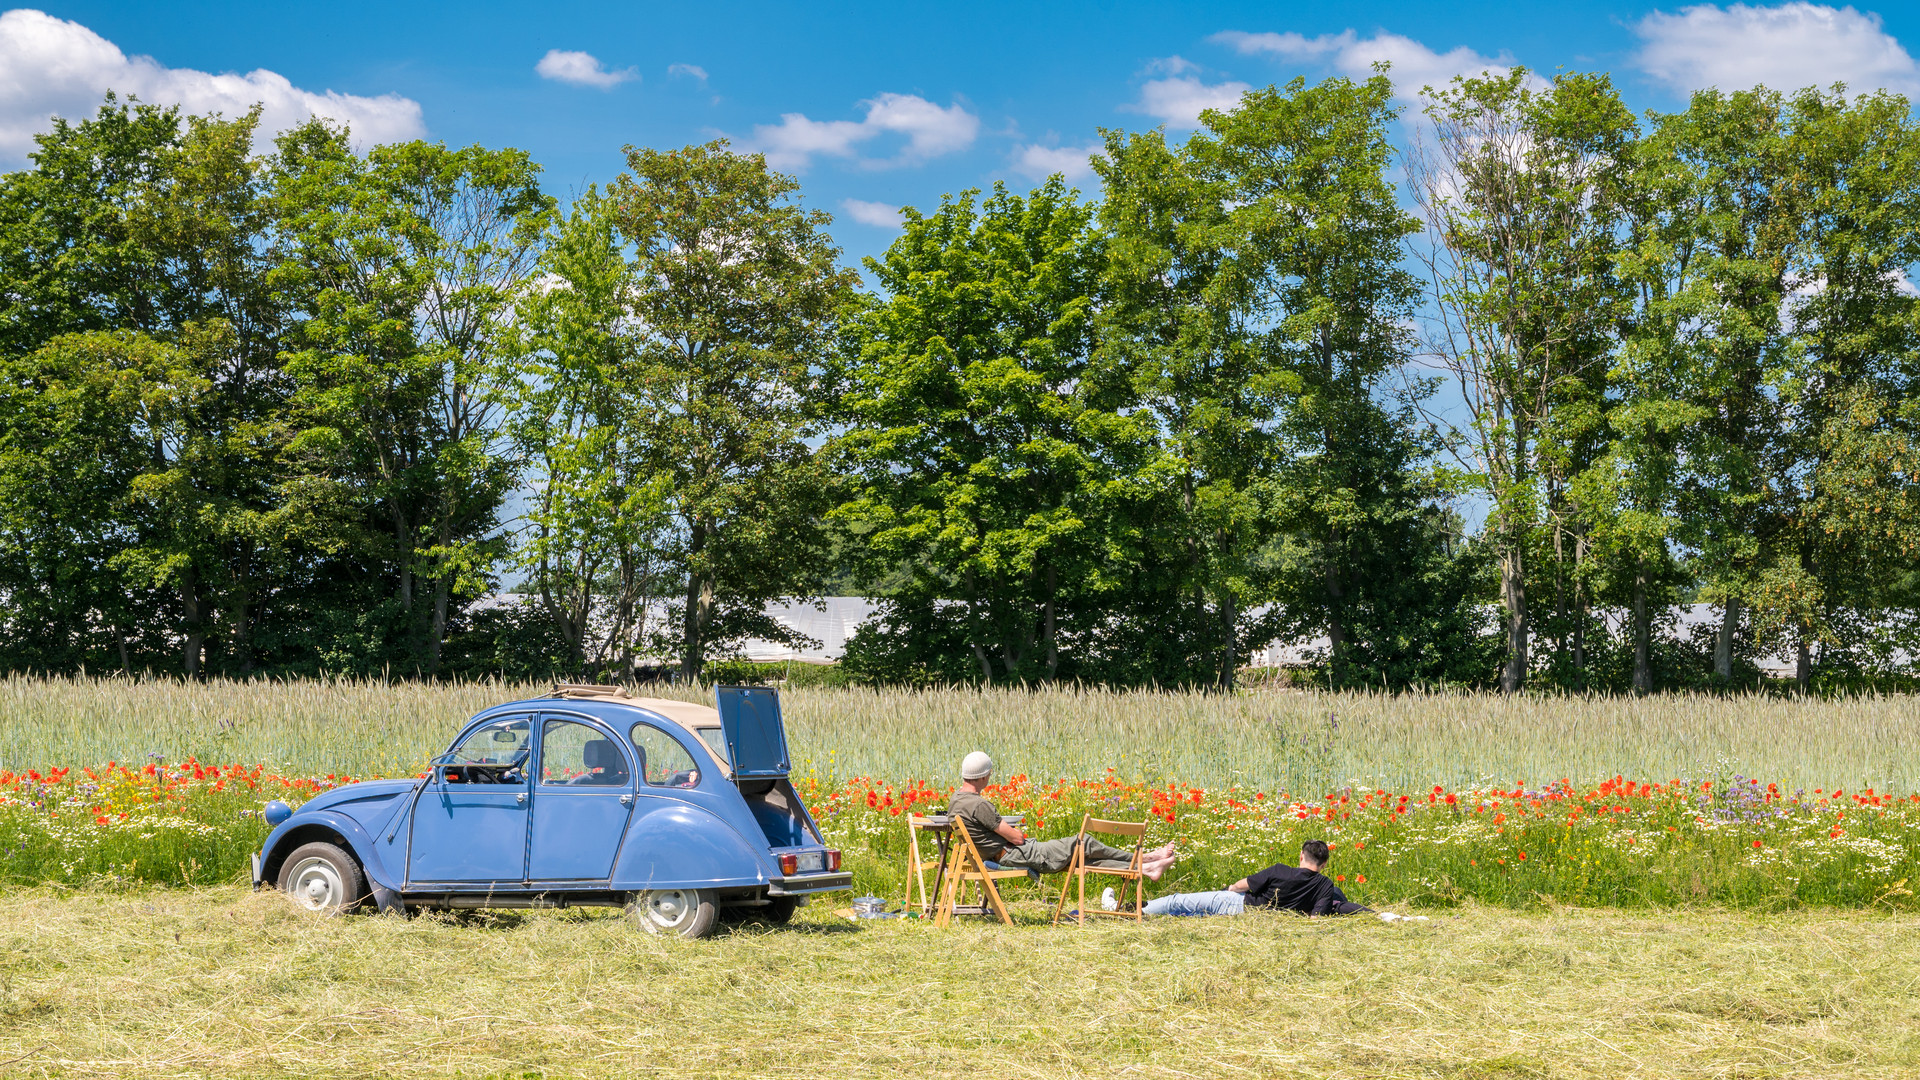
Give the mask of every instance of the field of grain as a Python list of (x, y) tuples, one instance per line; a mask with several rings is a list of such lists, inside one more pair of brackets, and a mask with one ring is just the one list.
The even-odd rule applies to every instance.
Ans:
[(513, 913), (465, 918), (313, 918), (276, 896), (223, 887), (74, 893), (48, 888), (0, 892), (0, 1074), (22, 1077), (846, 1077), (962, 1076), (1329, 1077), (1382, 1080), (1649, 1080), (1669, 1077), (1879, 1079), (1920, 1074), (1920, 927), (1913, 918), (1854, 913), (1507, 911), (1470, 908), (1410, 926), (1272, 915), (1051, 929), (1031, 904), (1012, 928), (970, 920), (944, 931), (920, 923), (851, 923), (815, 906), (793, 928), (733, 927), (704, 942), (641, 935), (612, 912)]
[[(1503, 697), (1480, 694), (1334, 694), (1281, 690), (1220, 694), (1156, 691), (795, 688), (782, 694), (796, 769), (832, 784), (859, 776), (945, 781), (964, 752), (978, 748), (992, 752), (1003, 776), (1021, 772), (1037, 779), (1103, 775), (1109, 767), (1127, 779), (1311, 793), (1353, 783), (1399, 790), (1594, 779), (1618, 775), (1657, 780), (1742, 774), (1787, 784), (1920, 792), (1920, 707), (1911, 696), (1871, 696), (1830, 699), (1674, 695), (1645, 698)], [(335, 682), (181, 682), (13, 678), (0, 682), (0, 769), (158, 760), (262, 764), (285, 774), (409, 775), (446, 745), (464, 717), (491, 704), (540, 694), (532, 685)], [(649, 692), (700, 702), (711, 698), (699, 688), (664, 687)]]

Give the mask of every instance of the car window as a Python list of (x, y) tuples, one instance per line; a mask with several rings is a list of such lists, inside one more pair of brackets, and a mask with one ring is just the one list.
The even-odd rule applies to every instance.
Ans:
[(724, 736), (722, 729), (717, 727), (703, 727), (695, 730), (716, 758), (723, 763), (730, 763)]
[(634, 745), (641, 755), (641, 775), (650, 786), (662, 787), (691, 788), (699, 783), (699, 774), (691, 755), (672, 735), (642, 722), (634, 726), (630, 734)]
[(530, 751), (531, 719), (524, 717), (499, 720), (485, 725), (472, 732), (447, 756), (442, 774), (446, 781), (460, 783), (524, 783), (524, 767)]
[(548, 719), (543, 724), (541, 740), (540, 779), (541, 785), (594, 786), (626, 786), (630, 775), (626, 755), (614, 740), (592, 726), (572, 721)]

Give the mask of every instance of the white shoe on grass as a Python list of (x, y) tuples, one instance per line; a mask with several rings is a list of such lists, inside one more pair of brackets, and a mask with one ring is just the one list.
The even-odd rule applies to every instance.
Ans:
[(1102, 910), (1107, 911), (1116, 911), (1119, 905), (1112, 887), (1107, 887), (1104, 890), (1100, 900)]

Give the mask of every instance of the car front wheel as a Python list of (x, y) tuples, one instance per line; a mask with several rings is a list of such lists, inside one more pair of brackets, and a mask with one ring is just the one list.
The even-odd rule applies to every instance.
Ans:
[(295, 849), (285, 860), (278, 876), (277, 887), (303, 908), (333, 914), (343, 913), (359, 905), (368, 895), (364, 875), (352, 856), (337, 845), (315, 841)]
[(717, 918), (717, 905), (712, 891), (693, 889), (662, 889), (644, 891), (633, 894), (627, 910), (630, 917), (639, 927), (650, 933), (674, 935), (685, 938), (702, 938), (710, 932)]

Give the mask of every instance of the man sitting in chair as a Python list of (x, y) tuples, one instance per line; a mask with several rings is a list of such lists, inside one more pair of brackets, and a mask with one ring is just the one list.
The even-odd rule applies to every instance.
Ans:
[[(1322, 839), (1303, 842), (1297, 867), (1280, 863), (1231, 884), (1226, 890), (1166, 895), (1148, 902), (1144, 910), (1150, 915), (1238, 915), (1249, 907), (1288, 910), (1311, 916), (1372, 913), (1372, 909), (1348, 901), (1341, 889), (1322, 873), (1330, 858), (1330, 848)], [(1377, 912), (1384, 921), (1399, 921), (1408, 917)]]
[[(967, 754), (961, 764), (962, 785), (950, 799), (949, 814), (962, 822), (982, 858), (1011, 869), (1023, 869), (1036, 873), (1055, 873), (1067, 870), (1072, 860), (1075, 836), (1037, 842), (1015, 826), (1003, 820), (992, 802), (983, 796), (993, 771), (993, 762), (986, 753), (978, 751)], [(1131, 869), (1132, 852), (1115, 848), (1088, 837), (1085, 841), (1085, 862), (1090, 868)], [(1157, 881), (1176, 859), (1172, 843), (1143, 854), (1142, 870), (1148, 879)]]

